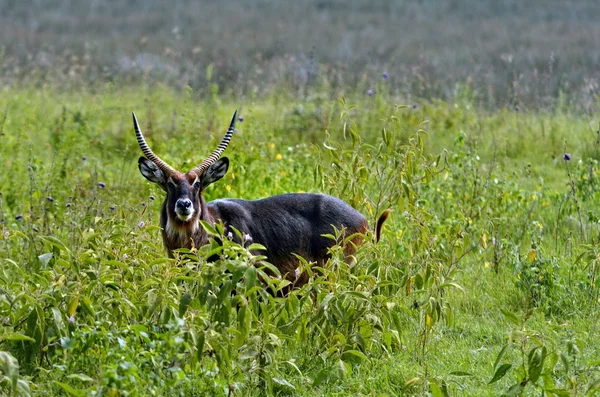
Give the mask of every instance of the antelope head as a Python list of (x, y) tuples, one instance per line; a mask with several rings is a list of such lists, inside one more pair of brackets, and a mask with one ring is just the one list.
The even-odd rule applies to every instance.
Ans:
[(135, 114), (133, 114), (134, 127), (138, 143), (145, 157), (140, 157), (138, 161), (139, 170), (146, 179), (157, 184), (166, 192), (166, 196), (161, 213), (161, 228), (171, 237), (178, 235), (188, 235), (199, 229), (198, 220), (210, 220), (202, 193), (207, 186), (223, 177), (227, 172), (229, 165), (228, 157), (219, 158), (227, 147), (232, 137), (235, 128), (236, 112), (224, 137), (217, 149), (200, 164), (185, 174), (176, 170), (154, 154), (146, 142), (138, 124)]

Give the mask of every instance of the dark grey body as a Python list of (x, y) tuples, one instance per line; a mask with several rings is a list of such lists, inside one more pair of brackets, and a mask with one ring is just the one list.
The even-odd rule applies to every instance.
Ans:
[(367, 232), (367, 221), (363, 215), (342, 200), (323, 194), (284, 194), (252, 201), (237, 199), (220, 199), (207, 203), (208, 211), (215, 222), (222, 220), (228, 233), (230, 225), (251, 237), (252, 241), (265, 245), (267, 260), (278, 268), (283, 275), (293, 276), (299, 261), (291, 253), (299, 254), (308, 261), (314, 261), (321, 265), (326, 261), (328, 248), (334, 245), (335, 241), (321, 235), (334, 233), (333, 227), (340, 229), (345, 228), (345, 235)]
[[(308, 261), (323, 266), (328, 258), (328, 249), (337, 242), (321, 235), (334, 233), (334, 228), (345, 230), (343, 246), (345, 256), (353, 254), (368, 228), (365, 217), (342, 200), (323, 194), (284, 194), (254, 201), (234, 199), (222, 199), (205, 203), (202, 193), (211, 184), (222, 178), (228, 170), (229, 160), (225, 157), (219, 158), (233, 135), (236, 117), (235, 113), (229, 128), (219, 147), (197, 167), (184, 174), (172, 168), (152, 152), (144, 139), (134, 114), (134, 127), (139, 145), (145, 156), (138, 159), (138, 166), (142, 175), (148, 180), (159, 185), (167, 194), (161, 210), (160, 223), (164, 244), (169, 256), (173, 257), (175, 250), (182, 248), (198, 248), (208, 243), (208, 235), (198, 222), (203, 221), (213, 224), (223, 221), (228, 235), (232, 227), (249, 236), (255, 242), (265, 246), (267, 260), (277, 268), (283, 276), (293, 282), (293, 286), (299, 286), (309, 281), (306, 272), (297, 272), (300, 262), (293, 254), (300, 255)], [(388, 211), (378, 219), (376, 230), (378, 240), (383, 222), (387, 217)], [(349, 243), (345, 237), (356, 234)]]

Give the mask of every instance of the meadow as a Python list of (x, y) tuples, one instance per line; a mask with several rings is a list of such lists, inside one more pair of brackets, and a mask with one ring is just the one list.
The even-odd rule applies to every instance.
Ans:
[[(0, 1), (0, 396), (35, 396), (595, 396), (600, 395), (600, 209), (599, 28), (600, 3), (593, 0), (419, 0), (190, 1), (70, 0), (26, 2)], [(366, 216), (371, 226), (385, 209), (392, 209), (379, 244), (368, 235), (350, 267), (336, 245), (324, 270), (299, 260), (299, 269), (310, 273), (311, 281), (285, 298), (273, 296), (286, 282), (267, 275), (271, 266), (262, 257), (249, 255), (250, 242), (239, 245), (227, 239), (168, 258), (160, 238), (159, 213), (164, 193), (141, 176), (136, 163), (140, 155), (130, 115), (134, 111), (154, 152), (178, 169), (189, 170), (217, 147), (236, 109), (241, 117), (225, 155), (232, 161), (227, 175), (204, 192), (207, 200), (225, 197), (255, 199), (288, 192), (323, 192), (345, 200)], [(204, 225), (217, 238), (223, 229)], [(328, 237), (340, 242), (341, 234), (334, 230)]]
[[(478, 106), (478, 91), (468, 84), (457, 86), (453, 101), (425, 100), (405, 103), (388, 88), (389, 79), (374, 75), (372, 96), (362, 86), (331, 97), (325, 88), (313, 86), (303, 98), (280, 88), (260, 97), (222, 95), (215, 84), (209, 96), (152, 83), (136, 86), (107, 84), (63, 91), (53, 86), (5, 87), (0, 98), (0, 321), (0, 391), (7, 396), (126, 396), (177, 395), (253, 396), (265, 395), (466, 396), (499, 395), (592, 396), (600, 394), (600, 337), (598, 331), (600, 256), (598, 251), (600, 204), (598, 120), (560, 101), (551, 111), (504, 107), (490, 111)], [(224, 197), (255, 199), (285, 192), (323, 192), (342, 198), (366, 215), (371, 224), (384, 209), (393, 209), (380, 242), (360, 245), (354, 266), (346, 265), (338, 248), (321, 274), (303, 262), (299, 266), (312, 274), (310, 283), (284, 298), (275, 298), (267, 290), (281, 288), (285, 282), (265, 275), (265, 263), (228, 239), (168, 259), (161, 243), (157, 217), (164, 193), (140, 176), (136, 161), (141, 154), (134, 136), (130, 113), (134, 110), (154, 151), (178, 169), (192, 168), (218, 144), (235, 109), (243, 116), (226, 154), (232, 162), (228, 174), (205, 192), (207, 200)], [(215, 263), (205, 261), (214, 252), (221, 256)]]

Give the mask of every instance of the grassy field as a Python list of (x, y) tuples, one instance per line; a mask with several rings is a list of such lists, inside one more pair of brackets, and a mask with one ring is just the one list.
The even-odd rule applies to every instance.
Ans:
[[(598, 328), (600, 257), (598, 250), (600, 205), (598, 121), (564, 104), (545, 112), (506, 107), (492, 112), (478, 108), (476, 95), (469, 85), (459, 86), (453, 103), (422, 100), (403, 104), (380, 79), (371, 97), (360, 87), (331, 99), (316, 88), (300, 99), (286, 90), (272, 90), (267, 96), (234, 98), (214, 92), (201, 100), (191, 88), (178, 91), (154, 84), (131, 88), (107, 85), (93, 89), (5, 88), (0, 97), (0, 321), (0, 391), (6, 395), (137, 396), (164, 395), (258, 396), (263, 395), (467, 396), (500, 395), (593, 396), (600, 392), (600, 335)], [(286, 298), (273, 298), (258, 280), (264, 268), (246, 250), (226, 239), (221, 250), (213, 244), (168, 260), (161, 243), (157, 217), (164, 193), (141, 177), (136, 165), (139, 155), (129, 112), (135, 111), (154, 151), (178, 169), (192, 168), (220, 141), (235, 108), (244, 116), (226, 153), (232, 163), (228, 174), (206, 192), (207, 199), (226, 197), (254, 199), (285, 192), (325, 192), (346, 200), (367, 216), (371, 224), (385, 208), (393, 209), (380, 243), (360, 246), (354, 267), (347, 267), (337, 249), (323, 274)], [(223, 257), (210, 264), (205, 258), (216, 249)], [(275, 289), (282, 281), (270, 279)]]

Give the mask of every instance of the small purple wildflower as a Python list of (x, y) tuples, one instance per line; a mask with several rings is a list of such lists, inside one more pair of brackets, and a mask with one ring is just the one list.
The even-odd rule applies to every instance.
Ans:
[(128, 256), (125, 252), (122, 257), (125, 261), (128, 257)]
[(145, 226), (145, 222), (144, 221), (140, 221), (138, 225), (140, 227), (138, 228), (143, 228)]
[(412, 107), (413, 111), (414, 110), (418, 109), (418, 104), (413, 104)]
[(47, 201), (52, 202), (50, 203), (54, 202), (54, 198), (50, 196), (48, 196), (47, 199)]
[(116, 210), (116, 206), (114, 205), (110, 207), (110, 210), (115, 211)]
[(569, 161), (571, 160), (571, 155), (569, 153), (565, 153), (563, 156), (563, 160), (568, 162)]
[(233, 238), (233, 234), (230, 230), (227, 234), (227, 238), (230, 240), (234, 239)]
[(385, 81), (386, 80), (389, 78), (389, 74), (386, 72), (385, 71), (382, 75), (382, 77)]
[(84, 157), (81, 157), (81, 159), (83, 162), (87, 161), (87, 157), (86, 156), (82, 156)]
[(514, 108), (515, 111), (518, 112), (520, 111), (520, 109), (518, 105), (515, 105)]
[(4, 234), (4, 237), (7, 239), (10, 235), (10, 234), (7, 230)]
[(99, 188), (104, 189), (106, 186), (107, 185), (103, 182), (98, 182), (98, 184)]
[(70, 316), (68, 319), (69, 323), (73, 324), (74, 322), (75, 324), (75, 316)]
[(297, 267), (295, 270), (295, 277), (298, 278), (300, 274), (300, 271)]
[(156, 199), (155, 196), (152, 195), (148, 198), (150, 198), (150, 200), (154, 201)]
[(252, 237), (249, 234), (243, 233), (243, 237), (245, 243), (246, 242), (252, 241)]
[(142, 202), (141, 203), (142, 206), (146, 206), (146, 202), (144, 201)]
[(368, 97), (369, 96), (373, 96), (374, 95), (374, 91), (371, 89), (370, 88), (367, 92)]
[(15, 216), (15, 220), (21, 220), (23, 217), (23, 215), (21, 214), (19, 214)]
[(37, 227), (33, 226), (32, 229), (34, 232), (38, 232), (39, 230)]
[(240, 123), (244, 121), (244, 117), (240, 115), (239, 117), (238, 115), (238, 120)]

